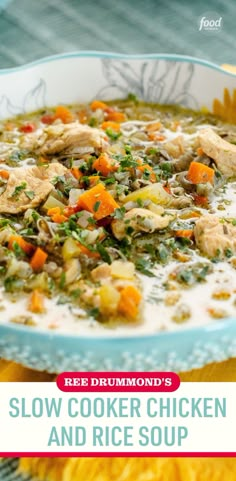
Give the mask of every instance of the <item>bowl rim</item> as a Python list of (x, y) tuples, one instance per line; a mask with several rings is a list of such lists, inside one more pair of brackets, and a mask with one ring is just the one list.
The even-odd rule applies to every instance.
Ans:
[[(125, 342), (134, 341), (138, 342), (152, 339), (167, 338), (179, 338), (180, 341), (183, 336), (188, 336), (205, 335), (212, 332), (228, 330), (236, 325), (236, 318), (232, 317), (210, 323), (203, 326), (185, 328), (174, 331), (161, 331), (152, 333), (127, 335), (123, 334), (111, 336), (99, 334), (99, 337), (95, 334), (84, 335), (79, 333), (51, 331), (38, 327), (34, 328), (30, 328), (26, 326), (12, 325), (9, 323), (0, 323), (0, 332), (9, 334), (13, 332), (23, 334), (51, 339), (65, 339), (73, 341), (78, 339), (95, 343), (100, 341), (104, 343), (114, 343), (118, 340)], [(73, 58), (105, 58), (131, 60), (163, 60), (192, 63), (200, 65), (232, 77), (236, 77), (236, 73), (230, 72), (224, 69), (219, 65), (210, 61), (191, 56), (179, 54), (158, 53), (128, 54), (116, 52), (82, 50), (58, 54), (42, 57), (34, 61), (20, 65), (15, 67), (0, 69), (0, 76), (19, 72), (33, 68), (43, 64), (50, 63), (55, 61)]]
[(121, 52), (88, 50), (80, 50), (42, 57), (30, 62), (14, 67), (0, 69), (0, 75), (10, 74), (15, 73), (32, 68), (39, 65), (65, 59), (76, 58), (109, 58), (131, 60), (165, 60), (183, 62), (187, 62), (196, 64), (207, 67), (232, 77), (236, 77), (236, 72), (234, 73), (226, 70), (219, 65), (211, 61), (192, 56), (184, 55), (180, 54), (158, 53), (127, 54)]
[(31, 337), (39, 337), (43, 339), (47, 338), (49, 340), (58, 340), (62, 339), (73, 342), (78, 342), (78, 340), (85, 342), (89, 341), (94, 344), (101, 342), (104, 344), (116, 343), (118, 341), (129, 343), (130, 342), (143, 342), (152, 340), (153, 341), (161, 339), (178, 340), (180, 341), (187, 337), (191, 339), (196, 337), (199, 338), (203, 335), (208, 337), (209, 334), (219, 331), (219, 335), (227, 329), (227, 331), (232, 330), (236, 328), (236, 318), (232, 317), (223, 319), (222, 321), (217, 321), (217, 320), (203, 326), (188, 328), (170, 331), (157, 331), (152, 333), (142, 334), (135, 334), (126, 336), (125, 334), (112, 336), (108, 335), (97, 335), (92, 333), (87, 335), (79, 334), (81, 333), (66, 332), (47, 329), (41, 329), (40, 326), (34, 327), (24, 326), (7, 323), (0, 323), (0, 334), (7, 334), (18, 333), (22, 335), (26, 334)]

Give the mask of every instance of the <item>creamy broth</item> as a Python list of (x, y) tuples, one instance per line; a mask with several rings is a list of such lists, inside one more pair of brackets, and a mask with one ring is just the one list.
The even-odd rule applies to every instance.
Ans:
[(156, 333), (162, 331), (196, 327), (234, 316), (236, 312), (236, 156), (234, 151), (236, 140), (236, 127), (225, 124), (213, 116), (176, 107), (145, 104), (131, 96), (125, 101), (115, 101), (107, 103), (96, 101), (89, 105), (61, 106), (3, 121), (0, 126), (0, 296), (1, 322), (27, 325), (31, 329), (49, 329), (58, 332), (72, 332), (84, 335), (91, 334), (112, 336)]

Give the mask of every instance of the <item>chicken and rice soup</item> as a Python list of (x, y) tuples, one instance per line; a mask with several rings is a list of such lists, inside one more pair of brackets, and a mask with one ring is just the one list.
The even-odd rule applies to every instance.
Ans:
[(127, 99), (107, 102), (96, 100), (87, 105), (59, 106), (20, 116), (0, 122), (0, 298), (1, 322), (19, 323), (30, 327), (85, 334), (91, 332), (104, 335), (146, 333), (197, 326), (236, 315), (236, 128), (208, 113), (196, 112), (176, 106), (163, 106), (144, 103), (131, 94)]

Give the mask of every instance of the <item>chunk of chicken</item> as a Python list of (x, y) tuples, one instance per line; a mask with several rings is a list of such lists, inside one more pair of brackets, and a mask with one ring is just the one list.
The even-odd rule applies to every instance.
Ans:
[(10, 175), (8, 180), (6, 189), (0, 197), (0, 213), (18, 214), (25, 211), (29, 208), (34, 208), (40, 204), (44, 200), (45, 200), (53, 188), (52, 180), (55, 176), (62, 175), (68, 170), (65, 167), (58, 163), (52, 163), (50, 166), (40, 167), (35, 166), (27, 168), (18, 168), (10, 171)]
[(107, 263), (103, 263), (101, 264), (91, 271), (91, 275), (92, 279), (96, 282), (109, 278), (111, 275), (111, 267)]
[(132, 228), (132, 233), (143, 232), (151, 233), (156, 230), (160, 230), (166, 228), (169, 224), (173, 217), (172, 215), (168, 215), (162, 216), (152, 212), (149, 210), (141, 208), (133, 208), (125, 214), (123, 219), (119, 220), (114, 220), (111, 224), (112, 231), (115, 237), (119, 240), (123, 239), (127, 234), (127, 229)]
[(204, 152), (206, 154), (214, 160), (220, 172), (227, 176), (231, 176), (236, 174), (236, 146), (230, 143), (223, 139), (218, 135), (210, 128), (207, 128), (200, 131), (199, 136), (200, 145)]
[(47, 127), (42, 131), (26, 135), (21, 142), (21, 148), (37, 152), (44, 156), (51, 156), (57, 154), (73, 155), (77, 153), (93, 152), (95, 150), (99, 152), (103, 150), (107, 144), (105, 140), (106, 138), (104, 132), (96, 128), (92, 128), (87, 125), (83, 125), (77, 122), (66, 124), (58, 124)]
[(216, 256), (220, 258), (224, 258), (228, 252), (236, 255), (236, 227), (231, 224), (220, 219), (216, 216), (210, 215), (205, 215), (198, 219), (195, 225), (194, 232), (196, 243), (201, 252), (212, 258)]
[(50, 181), (54, 179), (55, 177), (64, 175), (69, 174), (69, 170), (59, 162), (51, 162), (53, 163), (47, 165), (38, 167), (34, 167), (34, 171), (36, 175), (44, 180), (48, 180)]

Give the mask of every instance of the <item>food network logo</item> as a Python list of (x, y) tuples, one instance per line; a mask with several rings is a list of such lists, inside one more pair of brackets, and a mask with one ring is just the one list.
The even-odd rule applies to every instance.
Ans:
[(202, 16), (199, 18), (198, 25), (198, 29), (199, 31), (212, 32), (218, 32), (222, 30), (223, 24), (223, 20), (221, 16), (219, 14), (211, 12), (212, 13), (206, 13)]

